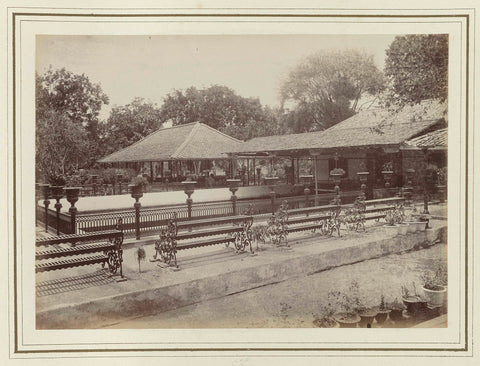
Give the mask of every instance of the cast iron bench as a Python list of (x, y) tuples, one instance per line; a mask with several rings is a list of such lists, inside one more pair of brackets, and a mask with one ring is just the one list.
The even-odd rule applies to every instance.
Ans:
[(121, 228), (121, 221), (120, 219), (115, 230), (100, 231), (92, 233), (74, 234), (70, 234), (52, 237), (36, 239), (35, 268), (36, 273), (95, 264), (99, 263), (103, 266), (107, 264), (110, 272), (114, 274), (119, 273), (123, 279), (122, 264), (123, 260), (122, 255), (123, 232)]
[[(286, 244), (288, 233), (306, 231), (314, 231), (319, 230), (322, 234), (331, 236), (336, 231), (340, 237), (340, 207), (335, 205), (325, 205), (323, 206), (307, 207), (288, 210), (286, 206), (281, 207), (276, 215), (272, 215), (265, 230), (266, 237), (270, 237), (273, 243), (280, 244), (283, 240)], [(379, 220), (385, 217), (387, 211), (394, 209), (395, 205), (403, 202), (404, 198), (391, 198), (367, 201), (363, 201), (365, 205), (363, 209), (352, 204), (342, 205), (343, 214), (341, 218), (348, 227), (357, 231), (361, 229), (365, 229), (364, 224), (366, 220)]]
[(157, 260), (161, 260), (167, 264), (177, 266), (177, 261), (176, 254), (178, 250), (197, 248), (220, 244), (225, 244), (227, 247), (233, 243), (237, 252), (243, 252), (248, 245), (251, 254), (253, 252), (251, 244), (252, 238), (251, 227), (253, 223), (253, 215), (243, 215), (177, 222), (176, 215), (172, 215), (174, 216), (168, 220), (165, 228), (161, 230), (159, 239), (155, 243), (155, 252), (153, 261)]

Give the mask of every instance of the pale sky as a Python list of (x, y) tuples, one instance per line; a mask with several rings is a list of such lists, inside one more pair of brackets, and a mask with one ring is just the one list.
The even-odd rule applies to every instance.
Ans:
[(201, 88), (216, 84), (228, 86), (243, 97), (258, 97), (263, 105), (279, 106), (278, 92), (281, 81), (286, 75), (288, 71), (306, 56), (322, 49), (332, 49), (355, 48), (373, 54), (378, 67), (383, 70), (385, 52), (396, 35), (273, 35), (259, 36), (255, 35), (195, 36), (186, 36), (37, 36), (36, 50), (37, 72), (43, 73), (51, 66), (55, 69), (64, 67), (75, 73), (87, 75), (92, 82), (101, 84), (102, 89), (110, 98), (110, 104), (102, 108), (100, 117), (106, 119), (112, 106), (128, 104), (136, 97), (141, 97), (161, 105), (165, 95), (174, 89), (183, 89), (193, 86)]

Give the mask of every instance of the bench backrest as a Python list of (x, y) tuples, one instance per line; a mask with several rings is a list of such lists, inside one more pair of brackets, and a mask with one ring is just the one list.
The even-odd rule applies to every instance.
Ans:
[(81, 234), (70, 234), (57, 236), (53, 237), (41, 238), (36, 240), (36, 246), (42, 246), (58, 244), (65, 243), (69, 243), (73, 244), (83, 242), (108, 239), (113, 239), (123, 237), (123, 232), (119, 230), (108, 230), (106, 231), (101, 231), (89, 233)]

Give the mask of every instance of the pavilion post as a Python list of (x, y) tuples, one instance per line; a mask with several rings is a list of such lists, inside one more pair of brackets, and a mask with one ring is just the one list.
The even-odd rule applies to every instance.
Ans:
[(424, 162), (425, 166), (424, 173), (424, 209), (423, 213), (425, 214), (429, 214), (428, 201), (429, 196), (428, 191), (428, 178), (427, 174), (428, 162), (428, 149), (423, 149), (424, 157)]
[(50, 185), (46, 184), (43, 184), (45, 185), (42, 185), (44, 199), (43, 201), (45, 213), (45, 232), (48, 232), (48, 207), (50, 203), (49, 198), (50, 189)]
[(318, 204), (318, 185), (317, 168), (317, 155), (315, 155), (314, 158), (314, 170), (315, 188), (315, 197), (314, 202), (316, 207)]
[(257, 185), (256, 170), (256, 160), (257, 159), (253, 158), (253, 184), (254, 186)]

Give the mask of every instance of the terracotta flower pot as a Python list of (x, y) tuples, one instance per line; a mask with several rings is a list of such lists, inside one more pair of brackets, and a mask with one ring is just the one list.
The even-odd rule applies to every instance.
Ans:
[(408, 223), (407, 221), (408, 228), (407, 233), (415, 233), (417, 230), (417, 226), (416, 222), (410, 221)]
[(424, 221), (418, 221), (417, 223), (416, 221), (417, 227), (417, 231), (421, 231), (422, 232), (426, 230), (426, 224), (428, 224)]
[(396, 322), (401, 321), (404, 319), (403, 314), (404, 309), (399, 308), (395, 308), (390, 310), (389, 316), (391, 320)]
[(392, 236), (394, 237), (398, 235), (398, 230), (397, 226), (393, 225), (384, 225), (383, 227), (385, 231), (388, 236)]
[(361, 319), (359, 323), (359, 326), (363, 328), (364, 327), (368, 327), (369, 324), (371, 326), (375, 318), (378, 313), (376, 310), (372, 309), (368, 309), (359, 313), (359, 315)]
[(340, 328), (355, 328), (357, 327), (357, 323), (361, 320), (360, 316), (357, 314), (338, 313), (333, 315), (333, 317), (338, 324), (339, 324)]
[(383, 324), (386, 320), (388, 316), (391, 312), (391, 310), (387, 309), (383, 309), (385, 310), (377, 310), (377, 314), (375, 317), (376, 322), (379, 324)]
[(403, 302), (407, 309), (408, 314), (413, 315), (415, 315), (419, 313), (424, 310), (427, 304), (426, 301), (425, 301), (421, 299), (417, 296), (410, 296), (406, 298), (402, 298)]
[(446, 287), (442, 286), (439, 286), (439, 288), (434, 290), (423, 287), (423, 290), (425, 294), (425, 296), (427, 300), (427, 304), (431, 307), (439, 307), (443, 305), (444, 301), (444, 296), (446, 292)]

